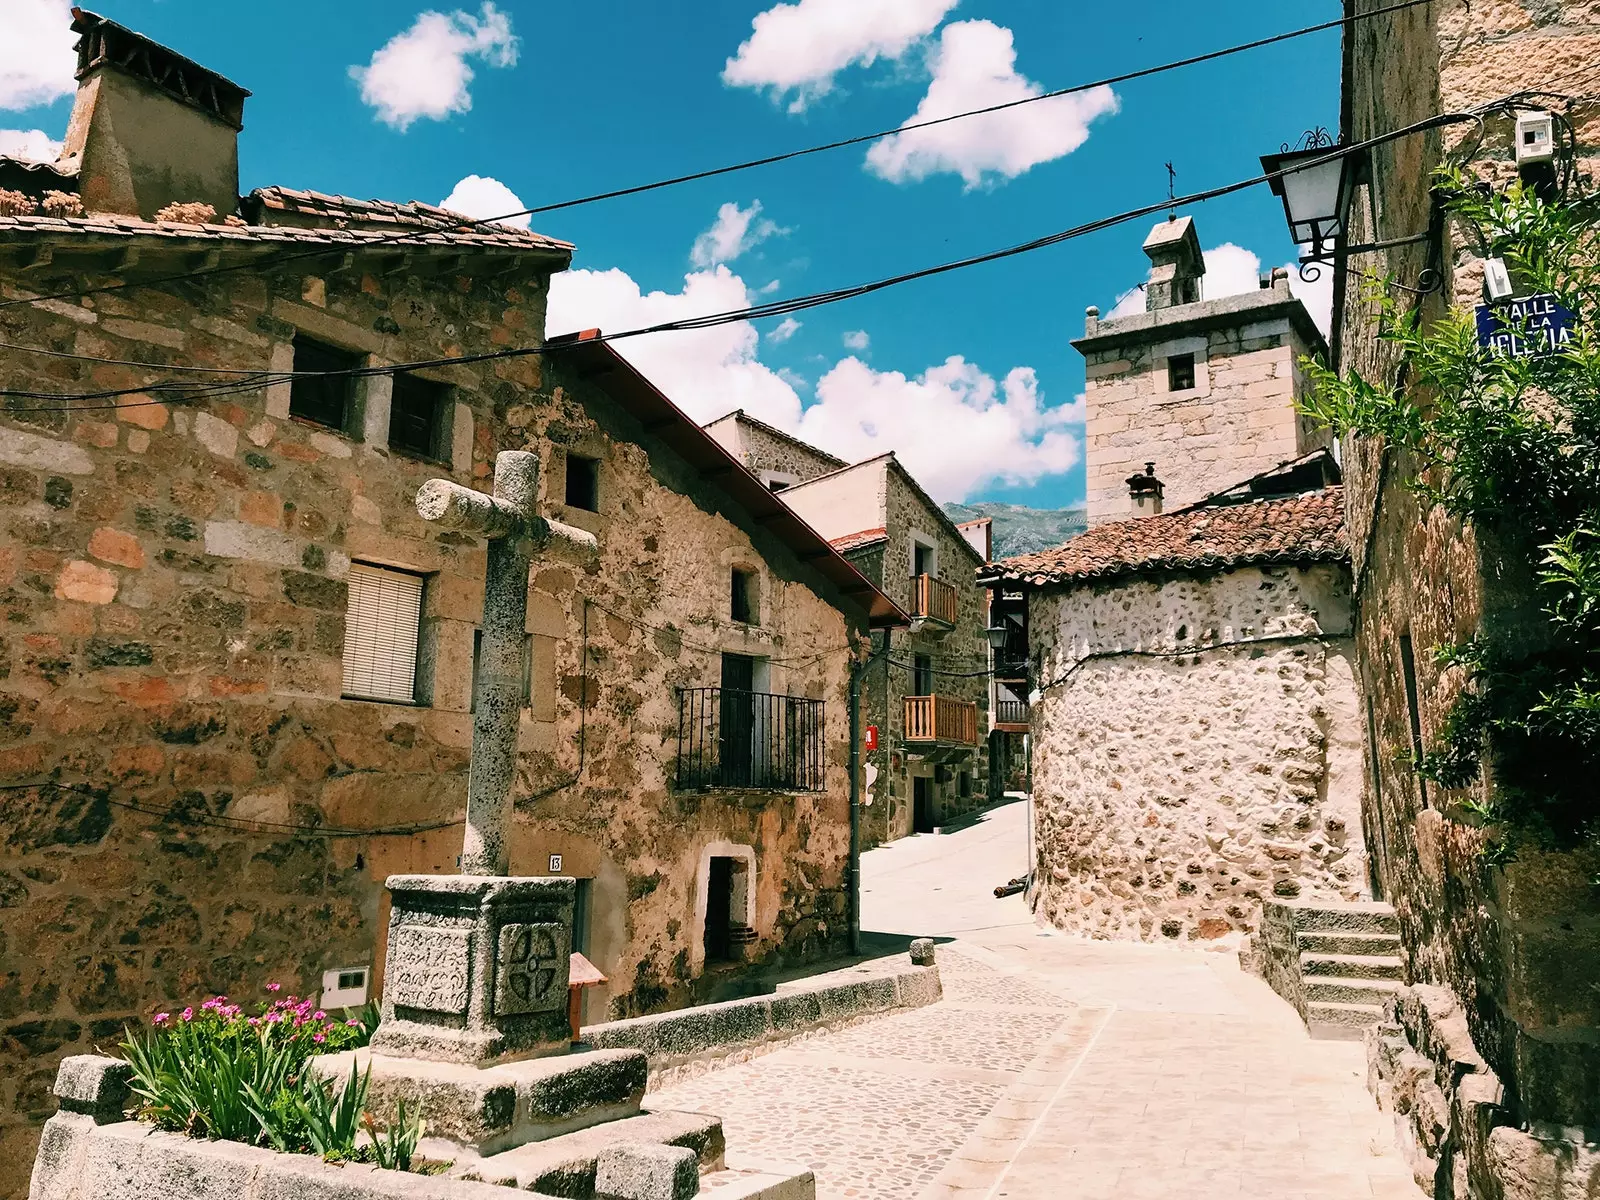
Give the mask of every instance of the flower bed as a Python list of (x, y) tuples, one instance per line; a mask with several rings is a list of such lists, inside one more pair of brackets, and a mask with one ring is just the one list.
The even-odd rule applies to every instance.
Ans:
[(128, 1032), (121, 1048), (133, 1071), (128, 1087), (140, 1101), (132, 1115), (161, 1129), (203, 1138), (239, 1142), (290, 1153), (316, 1154), (330, 1161), (358, 1161), (398, 1170), (437, 1170), (438, 1166), (416, 1162), (415, 1151), (425, 1127), (420, 1114), (399, 1103), (381, 1127), (366, 1106), (370, 1074), (352, 1073), (341, 1085), (321, 1081), (309, 1065), (315, 1056), (366, 1046), (378, 1021), (374, 1005), (355, 1016), (333, 1017), (309, 999), (277, 995), (279, 984), (267, 985), (274, 998), (258, 1004), (253, 1015), (221, 995), (176, 1014), (157, 1012), (147, 1033)]

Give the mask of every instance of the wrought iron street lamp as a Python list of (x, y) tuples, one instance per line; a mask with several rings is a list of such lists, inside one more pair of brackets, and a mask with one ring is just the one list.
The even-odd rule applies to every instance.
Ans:
[(1263, 170), (1272, 177), (1269, 183), (1274, 194), (1282, 198), (1292, 240), (1298, 245), (1310, 247), (1309, 260), (1323, 260), (1335, 243), (1345, 238), (1354, 194), (1366, 164), (1363, 153), (1342, 151), (1322, 129), (1309, 131), (1295, 149), (1287, 146), (1278, 154), (1261, 157)]
[(990, 649), (997, 653), (1004, 650), (1008, 639), (1009, 631), (1007, 627), (1003, 625), (986, 628), (986, 634)]
[[(1357, 188), (1367, 178), (1368, 162), (1366, 151), (1339, 145), (1321, 128), (1308, 131), (1294, 147), (1285, 144), (1279, 152), (1260, 159), (1273, 193), (1282, 199), (1292, 241), (1305, 248), (1298, 268), (1301, 278), (1311, 283), (1321, 277), (1320, 264), (1341, 265), (1349, 256), (1438, 240), (1442, 210), (1435, 196), (1429, 231), (1408, 237), (1351, 246), (1348, 236), (1351, 212)], [(1406, 289), (1423, 295), (1442, 286), (1443, 274), (1431, 260), (1437, 256), (1430, 251), (1430, 264), (1421, 270), (1417, 287)]]

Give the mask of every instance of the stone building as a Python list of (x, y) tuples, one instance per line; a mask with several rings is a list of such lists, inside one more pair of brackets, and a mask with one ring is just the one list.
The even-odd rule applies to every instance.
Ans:
[(863, 725), (877, 741), (864, 749), (863, 844), (870, 845), (929, 830), (983, 802), (989, 787), (990, 704), (987, 593), (975, 583), (975, 572), (986, 560), (986, 529), (957, 527), (891, 453), (850, 465), (737, 411), (705, 427), (732, 452), (913, 618), (912, 628), (863, 682)]
[(388, 873), (453, 871), (461, 842), (485, 547), (420, 520), (413, 496), (433, 476), (487, 488), (497, 450), (538, 451), (546, 515), (596, 535), (595, 556), (538, 562), (529, 577), (528, 650), (510, 870), (579, 878), (578, 943), (611, 979), (590, 1004), (590, 1018), (638, 1013), (705, 991), (743, 963), (803, 959), (840, 947), (846, 930), (848, 656), (874, 628), (906, 620), (894, 604), (603, 343), (590, 335), (542, 344), (549, 276), (570, 262), (570, 244), (434, 209), (266, 187), (238, 200), (234, 147), (243, 90), (121, 27), (80, 13), (80, 91), (64, 160), (0, 209), (0, 496), (0, 827), (0, 1195), (20, 1195), (60, 1055), (117, 1041), (125, 1024), (216, 990), (248, 1001), (270, 979), (333, 1004), (360, 1004), (379, 965)]
[(1358, 708), (1351, 663), (1348, 559), (1337, 470), (1324, 451), (1291, 468), (1267, 473), (1195, 506), (1150, 517), (1102, 523), (1056, 549), (1000, 561), (979, 574), (1012, 624), (1025, 627), (1031, 659), (1035, 857), (1030, 898), (1038, 917), (1060, 928), (1103, 938), (1237, 940), (1257, 928), (1263, 899), (1275, 896), (1338, 901), (1359, 897), (1367, 884), (1359, 817), (1360, 769)]
[[(1404, 485), (1410, 471), (1380, 444), (1357, 440), (1345, 445), (1347, 508), (1353, 559), (1357, 661), (1365, 695), (1368, 768), (1363, 803), (1378, 883), (1399, 916), (1408, 984), (1396, 998), (1395, 1021), (1373, 1041), (1373, 1080), (1391, 1105), (1420, 1180), (1438, 1197), (1600, 1197), (1600, 1156), (1578, 1144), (1600, 1127), (1600, 937), (1600, 858), (1594, 851), (1548, 852), (1525, 847), (1511, 863), (1495, 866), (1482, 857), (1486, 837), (1453, 796), (1423, 783), (1406, 765), (1412, 747), (1436, 745), (1459, 681), (1434, 661), (1431, 648), (1523, 620), (1537, 608), (1524, 572)], [(1600, 19), (1592, 5), (1507, 0), (1485, 7), (1441, 3), (1351, 25), (1344, 41), (1342, 136), (1349, 143), (1529, 90), (1589, 97), (1567, 103), (1558, 95), (1526, 95), (1519, 106), (1563, 110), (1575, 129), (1577, 169), (1592, 182), (1600, 149), (1600, 105), (1594, 100)], [(1335, 277), (1335, 365), (1370, 379), (1394, 378), (1394, 348), (1379, 342), (1358, 290), (1366, 270), (1414, 287), (1424, 267), (1444, 267), (1443, 293), (1424, 299), (1426, 317), (1481, 303), (1482, 262), (1447, 226), (1436, 248), (1422, 241), (1357, 258)], [(1431, 228), (1430, 171), (1449, 147), (1480, 132), (1469, 125), (1396, 140), (1371, 150), (1366, 183), (1356, 193), (1349, 236), (1355, 244), (1406, 238)], [(1515, 116), (1503, 110), (1488, 114), (1474, 168), (1499, 184), (1515, 176), (1509, 147)], [(1371, 13), (1379, 0), (1346, 0), (1347, 15)]]
[(1275, 270), (1256, 292), (1205, 300), (1200, 299), (1205, 267), (1193, 219), (1185, 217), (1156, 225), (1143, 246), (1152, 263), (1145, 312), (1103, 321), (1091, 307), (1083, 337), (1072, 342), (1086, 359), (1086, 435), (1087, 507), (1089, 524), (1176, 508), (1197, 502), (1218, 489), (1328, 444), (1330, 439), (1295, 411), (1293, 402), (1307, 387), (1299, 362), (1306, 354), (1325, 353), (1323, 338), (1301, 302), (1290, 293), (1286, 273)]

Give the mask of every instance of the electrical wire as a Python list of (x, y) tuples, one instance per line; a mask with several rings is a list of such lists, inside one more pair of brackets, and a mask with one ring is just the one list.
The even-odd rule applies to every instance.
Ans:
[[(864, 296), (908, 283), (1026, 254), (1177, 207), (1203, 203), (1278, 179), (1291, 171), (1280, 170), (1114, 214), (1022, 243), (861, 284), (694, 318), (687, 318), (600, 336), (585, 342), (519, 347), (381, 366), (368, 366), (321, 372), (278, 372), (193, 390), (186, 401), (250, 390), (299, 377), (363, 377), (548, 354), (603, 342), (609, 343), (659, 333), (705, 329), (721, 325), (785, 315)], [(1309, 166), (1451, 124), (1482, 121), (1476, 110), (1438, 115), (1357, 143), (1331, 148), (1326, 156), (1293, 166), (1292, 171), (1304, 170)], [(176, 380), (86, 393), (45, 393), (16, 389), (0, 389), (0, 397), (61, 400), (110, 399), (153, 391), (179, 391), (187, 386)], [(6, 405), (4, 411), (72, 411), (68, 406)]]
[[(488, 218), (464, 218), (451, 232), (464, 231), (479, 226), (550, 213), (695, 182), (837, 150), (974, 117), (1132, 81), (1201, 64), (1429, 4), (1435, 0), (1404, 0), (1366, 13), (1358, 13), (1193, 56), (1023, 98), (867, 133), (799, 149), (544, 205), (526, 208)], [(208, 268), (149, 280), (120, 282), (95, 288), (0, 302), (0, 310), (21, 304), (78, 297), (197, 278), (239, 270), (254, 270), (277, 263), (329, 255), (328, 246), (235, 264)], [(360, 242), (361, 249), (383, 244), (404, 245), (407, 240), (438, 234), (441, 229), (428, 227)]]

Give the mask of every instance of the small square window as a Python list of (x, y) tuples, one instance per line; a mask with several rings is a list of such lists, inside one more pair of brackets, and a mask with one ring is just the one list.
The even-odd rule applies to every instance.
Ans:
[[(354, 376), (347, 374), (318, 376), (297, 374), (291, 383), (290, 416), (342, 431), (349, 428), (350, 403), (354, 388)], [(294, 341), (293, 371), (298, 372), (345, 372), (361, 369), (366, 356), (297, 336)]]
[(1181, 391), (1194, 389), (1196, 385), (1196, 363), (1194, 354), (1171, 355), (1168, 359), (1169, 391)]
[(731, 616), (734, 621), (744, 623), (751, 623), (755, 622), (755, 577), (752, 572), (734, 568), (731, 573)]
[(565, 504), (569, 507), (598, 513), (599, 462), (595, 459), (569, 453), (566, 458)]
[(402, 372), (394, 377), (390, 411), (389, 442), (391, 449), (413, 456), (437, 461), (443, 458), (444, 432), (444, 415), (447, 410), (448, 386)]
[(912, 573), (913, 577), (925, 575), (931, 575), (935, 573), (935, 553), (933, 547), (919, 542), (913, 542), (913, 554)]

